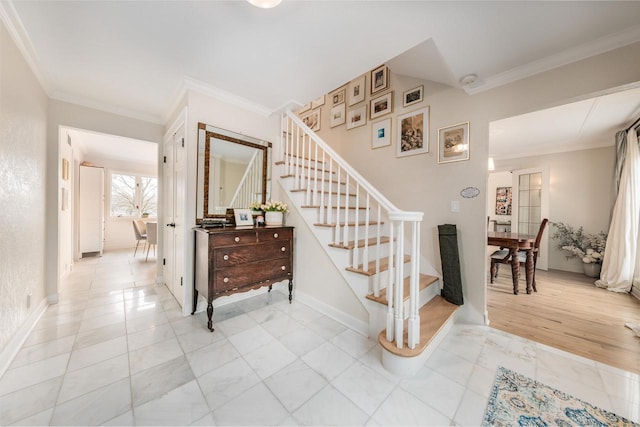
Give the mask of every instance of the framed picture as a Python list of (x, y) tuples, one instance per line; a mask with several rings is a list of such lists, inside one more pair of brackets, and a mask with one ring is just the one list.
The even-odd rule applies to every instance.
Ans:
[(300, 110), (298, 110), (298, 114), (301, 114), (311, 109), (311, 104), (309, 103), (300, 108)]
[(373, 123), (372, 126), (372, 149), (380, 148), (391, 145), (391, 118), (387, 118), (387, 119)]
[(497, 187), (496, 192), (496, 202), (495, 215), (512, 215), (512, 187)]
[(315, 109), (316, 108), (321, 106), (325, 104), (325, 95), (323, 95), (319, 97), (311, 102), (311, 108)]
[(373, 94), (384, 90), (388, 88), (389, 84), (389, 80), (388, 69), (385, 65), (383, 65), (371, 71), (371, 78), (370, 76), (371, 84), (371, 94)]
[(346, 120), (345, 113), (345, 103), (334, 106), (330, 111), (330, 127), (332, 128), (344, 124)]
[(386, 94), (370, 100), (370, 120), (393, 112), (393, 91)]
[(428, 106), (425, 108), (414, 111), (398, 116), (397, 131), (397, 157), (404, 157), (419, 154), (428, 153), (429, 149), (429, 133), (430, 129), (429, 122), (429, 116), (430, 110)]
[(419, 86), (419, 87), (403, 92), (403, 107), (407, 107), (418, 103), (423, 101), (424, 86)]
[(313, 131), (320, 131), (320, 109), (316, 109), (307, 114), (302, 116), (301, 119), (305, 125), (306, 125)]
[(234, 209), (235, 224), (237, 227), (244, 226), (253, 226), (253, 218), (252, 213), (250, 209)]
[(469, 160), (470, 147), (469, 144), (469, 122), (466, 122), (438, 129), (438, 163), (444, 163)]
[(358, 108), (349, 111), (346, 116), (347, 122), (346, 126), (348, 130), (365, 125), (367, 122), (366, 108), (366, 104)]
[(351, 106), (363, 101), (364, 101), (365, 97), (365, 85), (366, 79), (364, 74), (362, 76), (351, 81), (348, 85), (348, 105)]
[(346, 92), (346, 88), (342, 88), (334, 92), (330, 95), (332, 100), (332, 106), (335, 106), (344, 103), (345, 101)]

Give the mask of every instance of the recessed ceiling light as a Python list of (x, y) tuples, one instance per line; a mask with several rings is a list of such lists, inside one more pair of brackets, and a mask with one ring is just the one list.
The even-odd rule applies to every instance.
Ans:
[(257, 7), (266, 9), (275, 7), (280, 4), (282, 0), (247, 0), (249, 3)]
[(467, 74), (459, 79), (459, 82), (463, 85), (468, 85), (473, 83), (477, 80), (478, 76), (475, 74)]

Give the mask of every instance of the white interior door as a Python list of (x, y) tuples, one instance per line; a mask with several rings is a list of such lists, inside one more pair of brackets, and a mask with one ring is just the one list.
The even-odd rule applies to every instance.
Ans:
[(164, 208), (165, 216), (163, 274), (167, 286), (181, 306), (184, 306), (184, 229), (185, 225), (184, 216), (184, 171), (185, 167), (184, 126), (181, 126), (174, 134), (165, 141), (164, 148), (163, 178), (164, 186)]
[[(518, 170), (513, 172), (512, 219), (512, 231), (521, 233), (537, 235), (542, 219), (549, 218), (549, 173), (548, 169), (542, 168)], [(549, 225), (547, 225), (540, 244), (540, 250), (536, 265), (537, 269), (548, 270), (548, 231)]]

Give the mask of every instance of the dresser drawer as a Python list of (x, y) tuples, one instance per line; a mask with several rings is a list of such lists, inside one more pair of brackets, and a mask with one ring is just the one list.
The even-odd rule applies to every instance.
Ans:
[(281, 258), (283, 259), (270, 260), (248, 264), (245, 264), (216, 270), (214, 282), (214, 293), (216, 294), (253, 284), (269, 281), (283, 280), (292, 274), (292, 267), (289, 258)]
[(234, 246), (227, 246), (214, 249), (214, 257), (215, 263), (214, 265), (216, 269), (229, 267), (231, 266), (256, 262), (272, 259), (283, 258), (289, 258), (291, 249), (289, 239), (282, 241), (271, 241), (262, 243)]
[(211, 235), (211, 241), (214, 247), (227, 246), (241, 245), (256, 242), (256, 234), (254, 230), (250, 230), (245, 232), (228, 233), (216, 235)]
[(285, 229), (281, 228), (275, 229), (265, 229), (257, 229), (258, 241), (263, 242), (278, 240), (293, 240), (293, 229)]

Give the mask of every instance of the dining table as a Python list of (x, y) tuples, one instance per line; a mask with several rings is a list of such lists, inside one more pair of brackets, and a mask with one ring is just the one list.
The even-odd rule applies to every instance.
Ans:
[(526, 251), (525, 271), (526, 277), (526, 290), (527, 294), (532, 293), (532, 286), (534, 278), (534, 249), (536, 236), (534, 235), (512, 232), (502, 232), (488, 231), (487, 236), (487, 244), (490, 246), (497, 246), (509, 250), (510, 262), (512, 271), (513, 291), (516, 296), (519, 292), (519, 282), (520, 264), (518, 254), (519, 251)]

